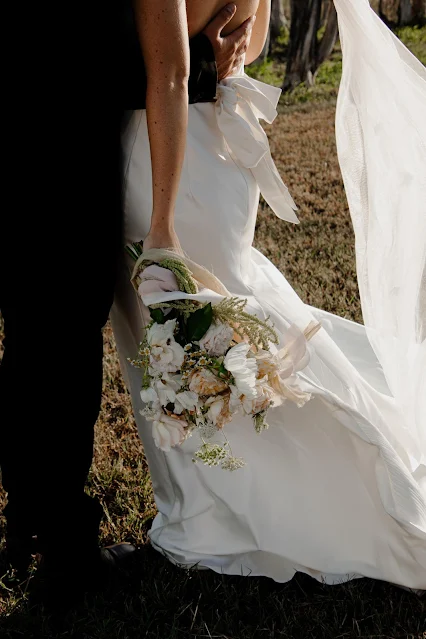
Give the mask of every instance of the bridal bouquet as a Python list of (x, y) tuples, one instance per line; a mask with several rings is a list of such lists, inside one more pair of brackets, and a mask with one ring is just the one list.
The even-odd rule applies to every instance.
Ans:
[[(238, 414), (249, 416), (257, 433), (267, 428), (267, 412), (270, 407), (288, 400), (302, 406), (311, 396), (300, 388), (297, 374), (308, 362), (307, 340), (315, 334), (320, 325), (312, 323), (304, 333), (294, 326), (290, 327), (284, 337), (286, 347), (275, 354), (271, 352), (271, 345), (279, 343), (278, 336), (271, 323), (245, 311), (247, 300), (235, 297), (224, 297), (217, 303), (205, 302), (190, 298), (199, 291), (197, 283), (183, 259), (164, 250), (165, 256), (155, 261), (145, 258), (140, 245), (135, 244), (127, 249), (137, 263), (132, 280), (141, 298), (152, 292), (165, 291), (182, 291), (182, 298), (151, 304), (149, 308), (150, 317), (137, 356), (131, 363), (142, 370), (141, 399), (147, 405), (141, 412), (152, 425), (152, 432), (156, 446), (165, 452), (180, 444), (196, 432), (200, 438), (200, 446), (194, 455), (194, 462), (200, 461), (209, 466), (219, 466), (223, 469), (236, 470), (244, 465), (243, 459), (234, 456), (223, 428)], [(221, 443), (210, 441), (220, 433)]]

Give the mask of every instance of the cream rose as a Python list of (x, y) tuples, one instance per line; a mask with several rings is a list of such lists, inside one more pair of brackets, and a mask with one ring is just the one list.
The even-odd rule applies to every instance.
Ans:
[(185, 438), (185, 427), (188, 423), (186, 421), (161, 414), (158, 419), (154, 420), (152, 426), (152, 433), (155, 444), (158, 448), (166, 452), (170, 452), (171, 448), (181, 444)]
[(230, 409), (230, 393), (225, 395), (215, 396), (209, 397), (204, 405), (209, 407), (207, 414), (207, 418), (216, 426), (221, 429), (227, 423), (231, 421), (232, 417)]
[(191, 374), (189, 384), (189, 389), (201, 396), (210, 395), (216, 395), (227, 388), (226, 384), (208, 369), (204, 368), (196, 370)]

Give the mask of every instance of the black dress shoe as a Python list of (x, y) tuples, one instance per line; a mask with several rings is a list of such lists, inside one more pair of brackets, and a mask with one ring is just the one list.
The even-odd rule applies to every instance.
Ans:
[(65, 549), (60, 557), (48, 555), (42, 558), (39, 569), (33, 581), (30, 600), (32, 604), (43, 605), (51, 612), (63, 613), (83, 603), (86, 594), (96, 593), (106, 587), (117, 570), (124, 567), (137, 548), (127, 543), (116, 544), (89, 554), (80, 552), (73, 548)]
[(135, 546), (129, 543), (121, 543), (102, 548), (100, 552), (102, 563), (109, 568), (114, 570), (125, 566), (136, 550)]

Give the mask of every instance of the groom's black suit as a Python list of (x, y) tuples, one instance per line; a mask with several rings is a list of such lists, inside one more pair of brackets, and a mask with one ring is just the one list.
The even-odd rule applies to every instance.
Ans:
[[(84, 16), (42, 16), (37, 5), (37, 15), (15, 15), (8, 24), (19, 24), (19, 56), (12, 55), (2, 93), (8, 96), (10, 108), (3, 126), (3, 157), (4, 175), (0, 262), (0, 308), (3, 315), (6, 336), (4, 356), (0, 369), (0, 463), (4, 488), (8, 493), (7, 534), (26, 544), (34, 534), (38, 536), (38, 550), (56, 556), (66, 547), (86, 556), (96, 550), (101, 509), (98, 503), (83, 492), (92, 457), (94, 424), (100, 408), (102, 377), (102, 332), (113, 299), (116, 265), (122, 253), (121, 168), (120, 133), (125, 109), (143, 108), (144, 90), (137, 39), (119, 38), (116, 16), (106, 10), (108, 3), (97, 10), (88, 7)], [(191, 100), (212, 99), (216, 85), (214, 66), (204, 63), (213, 56), (209, 42), (204, 37), (192, 44), (200, 49), (192, 58)]]

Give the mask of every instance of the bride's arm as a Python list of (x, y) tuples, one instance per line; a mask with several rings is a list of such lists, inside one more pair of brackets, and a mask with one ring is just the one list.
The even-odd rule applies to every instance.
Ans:
[(256, 14), (256, 20), (253, 27), (249, 46), (245, 58), (245, 64), (247, 65), (256, 60), (262, 51), (267, 37), (269, 27), (271, 7), (271, 0), (260, 0)]
[(162, 248), (178, 244), (174, 231), (174, 209), (185, 151), (188, 111), (189, 42), (187, 24), (185, 0), (174, 0), (164, 3), (154, 0), (135, 0), (135, 15), (146, 69), (147, 81), (146, 107), (152, 166), (153, 206), (150, 231), (146, 246)]

